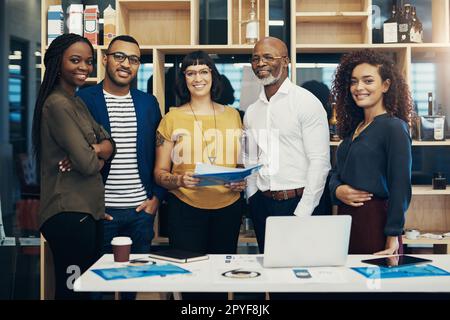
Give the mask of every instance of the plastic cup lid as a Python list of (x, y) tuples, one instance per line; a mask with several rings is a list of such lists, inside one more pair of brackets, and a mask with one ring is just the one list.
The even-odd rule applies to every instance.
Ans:
[(131, 238), (127, 237), (114, 237), (111, 242), (111, 245), (131, 245), (132, 243), (132, 242)]

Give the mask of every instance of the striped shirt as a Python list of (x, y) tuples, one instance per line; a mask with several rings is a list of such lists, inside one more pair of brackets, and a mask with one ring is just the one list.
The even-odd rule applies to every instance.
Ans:
[(130, 93), (124, 96), (115, 96), (103, 91), (104, 93), (111, 129), (111, 135), (116, 144), (116, 154), (112, 161), (111, 166), (105, 187), (105, 203), (106, 207), (123, 208), (129, 208), (138, 206), (147, 199), (146, 192), (139, 175), (138, 169), (136, 148), (137, 134), (137, 123), (135, 110), (132, 98)]

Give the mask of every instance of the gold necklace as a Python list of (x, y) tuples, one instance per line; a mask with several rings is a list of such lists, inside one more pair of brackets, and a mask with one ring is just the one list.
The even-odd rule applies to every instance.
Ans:
[(371, 120), (371, 121), (364, 125), (361, 125), (365, 122), (363, 121), (360, 122), (355, 130), (353, 137), (353, 139), (354, 139), (359, 136), (361, 132), (371, 124), (373, 120)]
[[(203, 128), (197, 123), (199, 122), (195, 113), (189, 101), (188, 104), (194, 117), (195, 121), (199, 127), (201, 131), (202, 135), (203, 143), (204, 141), (207, 151), (208, 155), (207, 155), (209, 160), (211, 164), (215, 164), (215, 163), (217, 156), (217, 151), (215, 148), (215, 154), (213, 155), (210, 151), (204, 135)], [(215, 142), (217, 148), (217, 130), (216, 117), (214, 103), (212, 102), (213, 113), (214, 115), (215, 135)]]

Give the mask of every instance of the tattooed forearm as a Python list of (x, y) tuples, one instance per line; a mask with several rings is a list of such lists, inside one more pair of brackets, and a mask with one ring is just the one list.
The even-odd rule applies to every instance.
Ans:
[(156, 147), (162, 146), (164, 144), (165, 140), (163, 136), (157, 131), (156, 134)]
[(170, 189), (175, 189), (179, 187), (178, 180), (179, 182), (179, 176), (168, 173), (161, 173), (159, 179), (160, 181), (163, 186), (167, 189), (172, 190)]

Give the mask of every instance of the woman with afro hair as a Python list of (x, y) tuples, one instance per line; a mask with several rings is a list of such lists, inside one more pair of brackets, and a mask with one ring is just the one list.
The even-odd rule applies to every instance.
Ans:
[(411, 199), (411, 140), (409, 132), (409, 126), (412, 109), (412, 101), (407, 84), (391, 59), (383, 54), (370, 50), (363, 50), (344, 55), (336, 71), (332, 89), (332, 97), (336, 103), (338, 133), (343, 140), (337, 149), (336, 162), (330, 182), (331, 197), (338, 206), (338, 214), (352, 215), (352, 224), (349, 249), (349, 254), (368, 254), (389, 255), (402, 253), (402, 244), (401, 237), (405, 221), (405, 215)]

